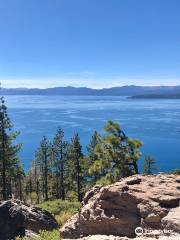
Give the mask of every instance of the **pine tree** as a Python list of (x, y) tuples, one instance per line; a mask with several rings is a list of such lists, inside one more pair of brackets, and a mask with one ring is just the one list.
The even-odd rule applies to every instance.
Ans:
[(35, 190), (36, 196), (36, 203), (38, 204), (40, 201), (40, 170), (38, 166), (38, 163), (35, 159), (32, 163), (31, 173), (33, 180), (34, 192)]
[(146, 156), (143, 163), (143, 173), (145, 174), (149, 174), (149, 175), (153, 173), (153, 171), (157, 169), (155, 165), (156, 163), (155, 159), (154, 158), (150, 156)]
[(137, 174), (139, 173), (138, 169), (138, 165), (137, 162), (139, 159), (141, 155), (140, 148), (143, 145), (142, 142), (136, 139), (131, 138), (127, 138), (126, 140), (128, 148), (128, 157), (127, 155), (129, 169), (131, 169), (132, 174)]
[(26, 175), (25, 182), (25, 187), (26, 201), (30, 200), (31, 204), (33, 201), (32, 197), (33, 189), (33, 178), (32, 169), (30, 169)]
[(41, 177), (42, 191), (44, 200), (47, 201), (49, 199), (48, 194), (48, 177), (50, 164), (49, 159), (49, 148), (50, 144), (45, 136), (41, 139), (40, 145), (36, 153), (36, 161), (39, 167), (39, 170)]
[(12, 129), (13, 125), (12, 125), (7, 113), (7, 107), (5, 106), (5, 102), (3, 97), (1, 97), (0, 100), (0, 175), (2, 184), (2, 194), (3, 200), (7, 200), (8, 198), (12, 196), (12, 175), (14, 171), (14, 167), (19, 165), (19, 160), (17, 156), (17, 154), (19, 151), (21, 147), (21, 145), (16, 144), (13, 144), (13, 140), (15, 140), (19, 133), (17, 132), (12, 132)]
[(14, 194), (16, 198), (21, 200), (22, 202), (23, 198), (23, 182), (25, 177), (25, 173), (23, 167), (21, 165), (17, 165), (16, 168), (14, 168), (13, 180), (14, 184), (15, 194)]
[(65, 198), (65, 186), (66, 168), (67, 158), (68, 142), (64, 140), (64, 133), (62, 129), (60, 128), (58, 128), (52, 144), (51, 149), (52, 165), (54, 169), (56, 177), (56, 188), (57, 198), (61, 198), (63, 201)]
[(93, 134), (90, 142), (88, 146), (87, 144), (87, 170), (88, 168), (87, 174), (88, 174), (90, 179), (87, 179), (90, 181), (91, 185), (94, 185), (98, 179), (99, 177), (98, 173), (93, 171), (95, 170), (90, 166), (94, 166), (95, 161), (99, 160), (98, 159), (98, 157), (96, 153), (96, 148), (99, 143), (100, 143), (101, 139), (101, 137), (97, 131), (96, 132), (95, 130)]
[(69, 182), (70, 184), (74, 183), (75, 184), (74, 189), (77, 194), (77, 197), (78, 201), (82, 201), (83, 191), (82, 193), (83, 187), (84, 178), (83, 171), (83, 158), (82, 147), (80, 143), (80, 139), (78, 134), (75, 134), (75, 135), (71, 142), (69, 149), (69, 161), (68, 165), (69, 169), (68, 170), (70, 174), (69, 175)]
[(97, 160), (90, 167), (91, 174), (97, 174), (99, 179), (96, 183), (109, 184), (118, 180), (119, 178), (131, 175), (138, 172), (137, 161), (141, 154), (139, 150), (142, 144), (141, 142), (135, 139), (131, 139), (127, 137), (121, 128), (119, 124), (109, 121), (105, 126), (104, 131), (105, 129), (106, 134), (96, 146), (95, 151), (97, 156)]
[(97, 158), (97, 156), (95, 150), (95, 149), (97, 145), (100, 141), (100, 136), (98, 132), (96, 131), (94, 131), (94, 132), (91, 139), (90, 143), (87, 147), (87, 148), (89, 159), (90, 164), (94, 162)]

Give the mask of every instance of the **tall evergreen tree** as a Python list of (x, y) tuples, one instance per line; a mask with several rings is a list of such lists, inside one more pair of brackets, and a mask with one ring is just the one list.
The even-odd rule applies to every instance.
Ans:
[(83, 160), (84, 160), (83, 158), (82, 147), (80, 143), (80, 139), (78, 134), (75, 134), (75, 135), (72, 140), (69, 149), (69, 156), (68, 170), (70, 174), (70, 184), (74, 183), (75, 188), (74, 189), (76, 192), (78, 201), (82, 201), (83, 191), (82, 193), (83, 187), (84, 176), (83, 173), (83, 165), (84, 167)]
[(36, 203), (38, 204), (40, 201), (40, 170), (38, 166), (38, 163), (35, 159), (32, 163), (32, 167), (31, 170), (33, 179), (32, 183), (33, 181), (34, 190), (36, 194)]
[(91, 166), (94, 166), (95, 161), (99, 160), (98, 159), (98, 155), (96, 153), (96, 148), (99, 143), (100, 143), (101, 139), (101, 137), (97, 131), (96, 132), (95, 130), (93, 134), (90, 142), (87, 146), (87, 170), (88, 168), (87, 174), (88, 174), (90, 179), (89, 180), (92, 186), (93, 185), (94, 185), (98, 179), (99, 177), (98, 172), (95, 173), (93, 169), (92, 170)]
[(15, 140), (19, 133), (17, 132), (12, 132), (12, 129), (13, 125), (12, 125), (7, 113), (7, 107), (5, 106), (5, 102), (3, 97), (1, 97), (0, 100), (0, 173), (2, 189), (2, 194), (3, 200), (5, 200), (12, 196), (12, 188), (11, 184), (12, 176), (14, 169), (15, 166), (19, 165), (19, 160), (17, 156), (17, 154), (19, 151), (21, 147), (21, 145), (15, 144), (13, 144), (13, 140)]
[(52, 165), (54, 169), (56, 177), (56, 188), (57, 198), (61, 198), (63, 201), (65, 198), (65, 183), (67, 158), (68, 142), (64, 140), (64, 133), (62, 129), (60, 128), (58, 128), (55, 136), (52, 143), (51, 150), (52, 161)]
[(41, 176), (42, 189), (43, 195), (44, 200), (47, 201), (49, 199), (48, 194), (48, 177), (50, 164), (49, 159), (49, 146), (50, 146), (49, 142), (45, 136), (41, 139), (40, 145), (36, 153), (36, 161), (39, 167), (39, 169)]
[(15, 192), (14, 196), (22, 201), (23, 199), (23, 183), (25, 175), (25, 173), (23, 167), (21, 165), (17, 165), (14, 169), (13, 179)]
[(25, 185), (26, 201), (30, 200), (30, 204), (31, 203), (33, 202), (32, 198), (33, 188), (33, 178), (32, 169), (30, 169), (26, 175), (25, 182), (26, 180)]

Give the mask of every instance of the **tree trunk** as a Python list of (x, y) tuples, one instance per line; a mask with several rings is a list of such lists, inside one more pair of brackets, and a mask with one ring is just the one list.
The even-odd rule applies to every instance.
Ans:
[(58, 199), (60, 199), (60, 195), (59, 182), (59, 171), (60, 170), (56, 169), (56, 175), (55, 173), (56, 181), (56, 190), (55, 197)]
[(21, 175), (19, 178), (19, 195), (21, 202), (23, 198), (22, 195), (22, 186)]
[(30, 177), (29, 190), (30, 196), (30, 200), (32, 204), (32, 181)]
[(79, 159), (77, 159), (77, 192), (78, 200), (80, 203), (82, 199), (81, 198), (81, 192), (80, 181), (80, 177), (79, 173), (80, 175), (80, 170)]
[(39, 182), (40, 181), (36, 180), (36, 195), (37, 199), (37, 203), (38, 205), (40, 200), (39, 197)]
[(61, 185), (61, 199), (64, 200), (65, 200), (65, 195), (64, 182), (64, 165), (62, 161), (61, 162), (61, 177), (60, 175), (61, 181), (60, 179)]
[(5, 152), (5, 133), (3, 125), (3, 121), (1, 124), (2, 124), (2, 181), (3, 185), (2, 188), (3, 200), (7, 200), (7, 191), (6, 176), (6, 167)]
[(136, 161), (133, 161), (134, 171), (135, 169), (135, 174), (138, 174), (138, 166)]
[(47, 153), (46, 149), (44, 154), (45, 168), (45, 201), (48, 201), (48, 173), (47, 158)]
[(2, 173), (2, 177), (3, 187), (2, 191), (3, 195), (3, 200), (7, 200), (6, 191), (6, 170), (4, 161), (3, 159)]

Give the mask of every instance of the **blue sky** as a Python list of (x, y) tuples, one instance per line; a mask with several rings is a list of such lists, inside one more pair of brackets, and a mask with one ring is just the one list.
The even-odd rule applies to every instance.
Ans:
[(86, 86), (96, 88), (126, 85), (127, 84), (146, 85), (180, 85), (180, 0), (152, 0), (148, 1), (142, 0), (31, 0), (27, 1), (23, 0), (0, 0), (0, 79), (4, 87), (43, 87), (65, 86), (69, 85), (78, 86)]

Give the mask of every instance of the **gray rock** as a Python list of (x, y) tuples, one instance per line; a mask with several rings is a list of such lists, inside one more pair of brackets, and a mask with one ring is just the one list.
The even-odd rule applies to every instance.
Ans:
[(27, 232), (28, 233), (28, 235), (30, 231), (33, 234), (37, 234), (41, 230), (52, 230), (58, 228), (58, 225), (56, 221), (52, 215), (48, 212), (39, 208), (28, 205), (23, 203), (23, 202), (16, 200), (9, 200), (0, 203), (0, 240), (12, 239), (17, 236), (25, 236)]

